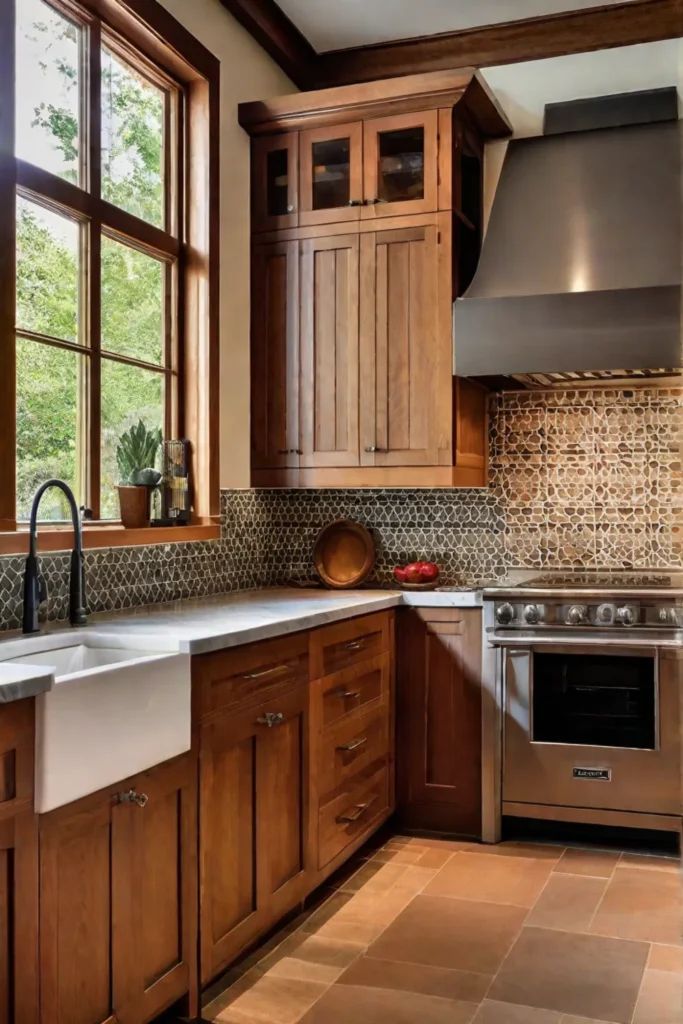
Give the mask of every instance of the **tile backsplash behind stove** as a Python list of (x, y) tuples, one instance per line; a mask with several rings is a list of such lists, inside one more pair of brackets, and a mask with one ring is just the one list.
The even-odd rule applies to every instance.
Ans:
[[(683, 483), (681, 473), (681, 433), (683, 429), (683, 389), (585, 389), (564, 391), (506, 392), (492, 399), (490, 442), (490, 486), (487, 490), (393, 489), (295, 490), (225, 490), (222, 495), (222, 537), (219, 541), (86, 551), (86, 568), (89, 608), (94, 612), (283, 583), (311, 576), (313, 542), (320, 528), (336, 518), (351, 517), (372, 527), (379, 548), (375, 580), (388, 583), (393, 565), (424, 556), (440, 562), (444, 583), (468, 584), (503, 578), (512, 568), (683, 568)], [(0, 557), (0, 628), (16, 628), (20, 623), (23, 556)], [(41, 557), (50, 595), (48, 614), (53, 620), (66, 617), (68, 605), (68, 554), (58, 553)]]

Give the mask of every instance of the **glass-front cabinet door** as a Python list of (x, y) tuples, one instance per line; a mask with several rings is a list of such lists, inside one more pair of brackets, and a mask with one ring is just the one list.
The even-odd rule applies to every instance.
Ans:
[(301, 198), (300, 225), (309, 225), (359, 220), (363, 201), (362, 162), (362, 124), (353, 123), (303, 131), (300, 136), (300, 192)]
[(285, 133), (273, 136), (258, 137), (253, 140), (253, 155), (252, 202), (254, 231), (266, 231), (294, 227), (298, 224), (298, 133)]
[(438, 110), (430, 110), (425, 112), (395, 115), (364, 122), (364, 180), (365, 200), (362, 215), (364, 219), (378, 217), (431, 212), (438, 210)]

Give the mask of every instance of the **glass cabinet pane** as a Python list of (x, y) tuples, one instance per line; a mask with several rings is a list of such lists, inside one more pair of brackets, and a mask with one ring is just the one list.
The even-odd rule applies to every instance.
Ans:
[(289, 212), (289, 187), (288, 150), (285, 148), (269, 151), (267, 155), (266, 168), (267, 216), (283, 216)]
[(404, 129), (378, 133), (378, 198), (385, 202), (395, 202), (422, 199), (424, 195), (424, 129), (421, 125)]
[(313, 173), (312, 178), (312, 209), (317, 210), (347, 206), (350, 199), (350, 138), (346, 138), (317, 141), (312, 144)]

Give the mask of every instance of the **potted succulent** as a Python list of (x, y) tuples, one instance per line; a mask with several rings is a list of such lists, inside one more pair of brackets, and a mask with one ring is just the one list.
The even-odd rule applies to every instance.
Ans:
[(149, 511), (151, 490), (158, 485), (161, 479), (161, 473), (154, 468), (162, 441), (162, 433), (160, 429), (148, 429), (141, 418), (138, 423), (131, 426), (119, 439), (116, 453), (120, 482), (118, 487), (122, 525), (127, 528), (140, 528), (149, 525)]

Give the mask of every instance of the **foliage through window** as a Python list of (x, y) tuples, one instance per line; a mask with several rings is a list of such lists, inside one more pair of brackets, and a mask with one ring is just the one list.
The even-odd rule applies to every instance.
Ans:
[[(182, 206), (178, 188), (181, 163), (179, 120), (183, 97), (182, 88), (73, 0), (17, 0), (16, 37), (17, 276), (16, 297), (17, 405), (16, 519), (27, 519), (35, 487), (50, 476), (62, 477), (74, 488), (78, 502), (92, 507), (96, 518), (118, 519), (116, 448), (120, 435), (139, 420), (168, 437), (178, 431), (179, 381), (176, 332), (178, 324)], [(53, 492), (42, 508), (43, 518), (65, 520), (67, 510), (59, 492)]]

